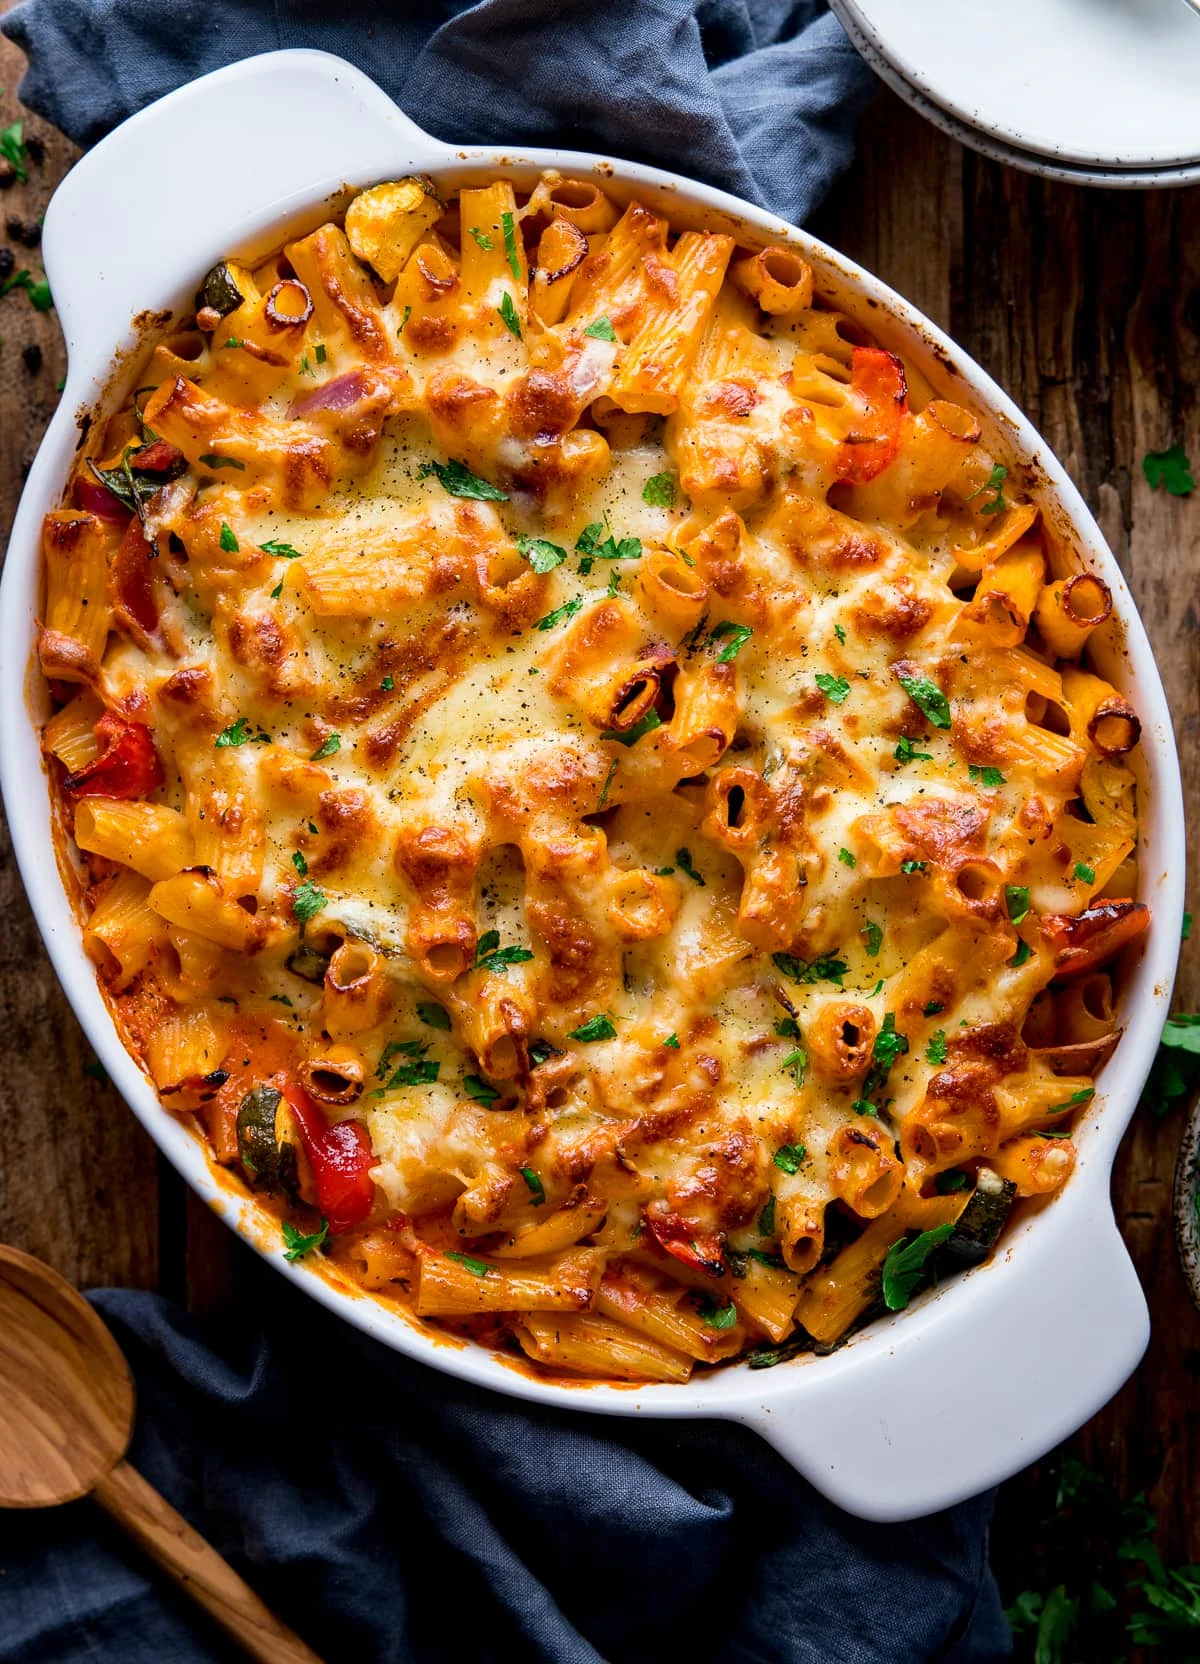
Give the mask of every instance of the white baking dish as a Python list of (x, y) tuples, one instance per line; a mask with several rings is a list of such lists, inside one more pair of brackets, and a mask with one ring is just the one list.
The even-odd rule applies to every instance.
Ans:
[[(423, 133), (359, 72), (332, 56), (300, 50), (261, 56), (205, 77), (138, 114), (84, 157), (60, 187), (45, 218), (44, 258), (71, 356), (66, 392), (29, 476), (13, 532), (0, 600), (0, 776), (21, 869), (54, 966), (98, 1056), (162, 1151), (205, 1199), (314, 1297), (387, 1345), (458, 1377), (539, 1403), (620, 1415), (727, 1418), (755, 1428), (824, 1493), (851, 1511), (880, 1521), (921, 1515), (965, 1497), (1021, 1468), (1069, 1433), (1112, 1395), (1137, 1363), (1149, 1332), (1145, 1301), (1113, 1220), (1108, 1193), (1111, 1162), (1153, 1057), (1170, 993), (1180, 938), (1184, 865), (1183, 807), (1170, 719), (1150, 648), (1117, 565), (1068, 477), (1003, 393), (963, 353), (885, 286), (808, 236), (720, 192), (646, 168), (563, 151), (458, 150)], [(77, 416), (112, 393), (114, 348), (137, 349), (150, 313), (187, 308), (200, 276), (225, 253), (275, 246), (284, 226), (318, 223), (341, 188), (424, 170), (448, 179), (500, 172), (520, 181), (549, 166), (577, 175), (598, 172), (615, 195), (635, 193), (681, 220), (740, 228), (746, 241), (789, 240), (815, 265), (819, 287), (920, 368), (943, 394), (976, 407), (1005, 455), (1025, 461), (1035, 494), (1065, 538), (1111, 585), (1119, 620), (1106, 665), (1144, 719), (1142, 874), (1154, 919), (1143, 956), (1128, 969), (1121, 1003), (1126, 1032), (1106, 1071), (1080, 1144), (1079, 1168), (1059, 1199), (1016, 1224), (992, 1263), (954, 1280), (898, 1317), (877, 1323), (829, 1358), (803, 1357), (766, 1372), (726, 1367), (680, 1387), (560, 1386), (531, 1378), (485, 1350), (433, 1337), (368, 1297), (339, 1288), (302, 1264), (290, 1268), (256, 1209), (210, 1169), (202, 1144), (164, 1109), (115, 1034), (52, 853), (50, 809), (36, 731), (45, 700), (31, 658), (41, 516), (58, 501), (79, 437)]]

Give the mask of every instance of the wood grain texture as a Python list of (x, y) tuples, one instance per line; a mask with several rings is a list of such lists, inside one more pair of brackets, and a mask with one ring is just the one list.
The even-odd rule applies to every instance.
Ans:
[[(883, 91), (864, 119), (857, 162), (813, 229), (875, 271), (955, 335), (1029, 413), (1077, 480), (1130, 579), (1158, 654), (1177, 726), (1192, 824), (1200, 824), (1199, 679), (1200, 496), (1182, 501), (1148, 490), (1139, 466), (1145, 451), (1178, 442), (1200, 461), (1200, 192), (1106, 193), (1037, 181), (965, 152)], [(18, 1056), (0, 1085), (0, 1231), (88, 1281), (155, 1282), (181, 1295), (186, 1274), (181, 1251), (156, 1267), (155, 1166), (148, 1144), (109, 1089), (96, 1088), (80, 1074), (86, 1052), (37, 945), (10, 861), (0, 858), (0, 888), (18, 922), (0, 948), (0, 1021), (19, 1024)], [(1151, 1304), (1154, 1332), (1148, 1357), (1131, 1383), (1087, 1428), (1075, 1446), (1128, 1493), (1145, 1486), (1161, 1521), (1160, 1547), (1168, 1561), (1200, 1560), (1200, 1430), (1189, 1411), (1200, 1372), (1200, 1319), (1188, 1301), (1176, 1263), (1170, 1223), (1170, 1181), (1180, 1127), (1178, 1113), (1160, 1124), (1143, 1112), (1125, 1142), (1114, 1177), (1113, 1200)], [(41, 318), (19, 297), (0, 302), (0, 525), (10, 518), (23, 461), (34, 449), (60, 373), (53, 318)], [(212, 1265), (224, 1231), (195, 1207), (187, 1239), (187, 1282), (197, 1307), (219, 1305), (228, 1274)], [(999, 1559), (1021, 1532), (1034, 1479), (1010, 1485), (997, 1536)], [(1186, 948), (1176, 1005), (1194, 1010), (1200, 1002), (1200, 936)], [(180, 1185), (164, 1181), (164, 1241), (182, 1245), (188, 1230)], [(55, 140), (31, 198), (37, 208), (71, 153)], [(20, 365), (20, 344), (37, 335), (51, 368), (32, 384)], [(0, 45), (0, 81), (11, 89), (17, 76), (12, 49)]]
[[(112, 1282), (152, 1288), (157, 1283), (157, 1157), (152, 1144), (109, 1085), (86, 1074), (92, 1055), (50, 968), (26, 902), (5, 829), (0, 826), (0, 904), (6, 924), (0, 936), (0, 1026), (5, 1054), (0, 1086), (0, 1237), (32, 1252), (84, 1287)], [(56, 386), (65, 371), (65, 355), (55, 315), (35, 311), (25, 294), (16, 289), (0, 299), (0, 539), (6, 541), (24, 476), (58, 400)], [(40, 251), (24, 247), (6, 232), (9, 218), (35, 222), (76, 154), (72, 146), (44, 122), (21, 111), (12, 93), (21, 73), (20, 53), (0, 40), (0, 127), (24, 113), (27, 134), (44, 144), (44, 161), (29, 164), (30, 182), (0, 191), (1, 246), (11, 246), (18, 264), (41, 276)], [(31, 370), (24, 354), (35, 346), (41, 352), (41, 367)]]

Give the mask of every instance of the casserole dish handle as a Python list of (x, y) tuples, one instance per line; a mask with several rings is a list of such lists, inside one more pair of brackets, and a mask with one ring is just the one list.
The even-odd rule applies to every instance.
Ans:
[(781, 1394), (744, 1418), (824, 1494), (856, 1515), (881, 1522), (915, 1518), (969, 1498), (1035, 1461), (1077, 1428), (1111, 1398), (1140, 1361), (1149, 1333), (1147, 1306), (1136, 1273), (1109, 1210), (1085, 1195), (1074, 1208), (1065, 1195), (1007, 1250), (1021, 1265), (979, 1267), (967, 1277), (968, 1287), (950, 1285), (892, 1321), (889, 1345), (856, 1357), (854, 1344), (829, 1357), (784, 1366), (823, 1372), (791, 1402)]
[(165, 263), (173, 272), (204, 273), (229, 246), (231, 234), (252, 237), (257, 228), (278, 223), (293, 197), (299, 205), (350, 184), (360, 187), (397, 174), (428, 169), (446, 160), (447, 148), (420, 129), (368, 78), (339, 58), (314, 50), (290, 50), (246, 59), (198, 79), (129, 118), (80, 159), (58, 188), (46, 213), (42, 255), (72, 362), (98, 357), (87, 369), (107, 374), (116, 342), (129, 342), (139, 296), (162, 289), (155, 277)]

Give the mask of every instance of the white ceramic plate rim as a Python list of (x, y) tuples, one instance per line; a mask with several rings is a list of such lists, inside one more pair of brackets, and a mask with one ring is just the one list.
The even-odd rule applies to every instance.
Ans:
[(1112, 189), (1166, 189), (1200, 183), (1200, 163), (1148, 169), (1092, 167), (1049, 158), (1040, 153), (1014, 146), (954, 115), (913, 83), (884, 53), (875, 40), (863, 31), (849, 0), (830, 0), (831, 6), (856, 49), (885, 84), (940, 131), (985, 156), (1031, 174), (1068, 183)]
[[(1110, 105), (1105, 147), (1083, 138), (1081, 128), (1072, 138), (1069, 119), (1061, 115), (1063, 101), (1042, 96), (1050, 70), (1040, 67), (1048, 49), (1036, 39), (1023, 42), (1020, 56), (1012, 56), (1007, 41), (994, 44), (1005, 56), (999, 71), (989, 76), (972, 57), (944, 60), (938, 42), (929, 48), (929, 0), (922, 0), (921, 56), (916, 56), (917, 36), (906, 38), (905, 29), (917, 20), (907, 0), (899, 17), (890, 2), (881, 6), (877, 0), (830, 0), (836, 13), (861, 47), (868, 43), (872, 59), (881, 57), (918, 92), (972, 131), (983, 132), (1005, 147), (1021, 154), (1039, 156), (1056, 165), (1108, 173), (1132, 170), (1143, 174), (1200, 166), (1200, 101), (1186, 134), (1178, 128), (1170, 139), (1164, 129), (1156, 145), (1148, 142), (1144, 113), (1133, 125), (1113, 123)], [(1156, 20), (1179, 31), (1178, 45), (1200, 52), (1200, 19), (1188, 16), (1180, 0), (1155, 0)], [(1063, 0), (1056, 0), (1054, 18), (1040, 23), (1064, 38), (1072, 23), (1064, 14)], [(1060, 113), (1058, 130), (1036, 132), (1048, 107)], [(1073, 29), (1073, 59), (1088, 46)], [(1156, 107), (1178, 111), (1178, 99), (1167, 95)], [(971, 37), (960, 29), (945, 37), (941, 45)], [(1137, 63), (1137, 46), (1121, 61), (1129, 83), (1129, 56)], [(1111, 139), (1118, 130), (1126, 141), (1120, 149)], [(1093, 38), (1100, 38), (1106, 26), (1102, 17)], [(1114, 68), (1118, 61), (1115, 50), (1108, 53), (1108, 63)], [(1122, 6), (1115, 7), (1118, 16), (1127, 16)]]
[[(46, 216), (44, 255), (71, 356), (66, 391), (32, 467), (14, 526), (0, 596), (0, 778), (18, 860), (46, 946), (69, 999), (101, 1061), (156, 1143), (196, 1190), (287, 1276), (374, 1338), (462, 1379), (554, 1407), (657, 1417), (724, 1417), (754, 1427), (827, 1496), (864, 1518), (913, 1518), (972, 1494), (1034, 1460), (1106, 1402), (1136, 1364), (1147, 1338), (1146, 1306), (1107, 1200), (1111, 1161), (1156, 1050), (1178, 956), (1184, 858), (1182, 800), (1170, 718), (1149, 645), (1121, 574), (1072, 483), (1006, 395), (946, 337), (883, 284), (811, 237), (726, 194), (651, 168), (571, 152), (451, 148), (420, 131), (358, 70), (326, 54), (297, 50), (244, 61), (203, 78), (135, 116), (84, 158), (62, 184)], [(1020, 1221), (993, 1262), (925, 1297), (826, 1359), (799, 1359), (769, 1372), (730, 1367), (677, 1387), (562, 1386), (520, 1374), (485, 1350), (441, 1341), (370, 1298), (335, 1286), (303, 1264), (287, 1266), (253, 1199), (236, 1196), (210, 1167), (200, 1142), (162, 1109), (149, 1083), (123, 1047), (101, 997), (52, 854), (49, 802), (36, 733), (41, 694), (32, 658), (40, 518), (58, 500), (79, 437), (73, 416), (107, 395), (114, 342), (137, 345), (131, 312), (185, 307), (200, 272), (232, 249), (272, 246), (285, 225), (314, 224), (330, 195), (410, 171), (528, 177), (547, 167), (606, 178), (675, 214), (737, 225), (753, 240), (788, 239), (815, 264), (821, 289), (859, 313), (939, 386), (978, 408), (1009, 454), (1026, 460), (1047, 516), (1109, 582), (1125, 632), (1123, 681), (1143, 714), (1146, 766), (1154, 780), (1144, 825), (1145, 892), (1156, 910), (1145, 952), (1129, 975), (1126, 1032), (1103, 1078), (1073, 1181), (1049, 1209)], [(225, 154), (252, 157), (255, 164), (204, 182), (214, 131)], [(114, 186), (137, 164), (137, 203)], [(137, 206), (148, 199), (160, 205), (148, 224)]]

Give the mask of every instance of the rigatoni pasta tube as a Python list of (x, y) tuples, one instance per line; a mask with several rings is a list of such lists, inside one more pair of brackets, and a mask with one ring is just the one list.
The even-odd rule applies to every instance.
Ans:
[(416, 1309), (420, 1316), (461, 1315), (489, 1312), (586, 1311), (592, 1306), (602, 1271), (602, 1257), (590, 1249), (570, 1249), (556, 1259), (543, 1262), (524, 1261), (517, 1267), (495, 1265), (470, 1253), (441, 1252), (427, 1249), (419, 1255)]

